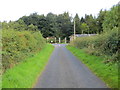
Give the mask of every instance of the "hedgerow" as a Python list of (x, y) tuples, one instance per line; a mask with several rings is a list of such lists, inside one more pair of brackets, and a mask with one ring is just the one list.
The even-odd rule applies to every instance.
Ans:
[(108, 31), (110, 32), (106, 32), (102, 34), (93, 36), (84, 37), (80, 37), (70, 43), (71, 45), (81, 49), (86, 48), (87, 52), (91, 53), (89, 54), (100, 55), (104, 56), (108, 59), (107, 60), (109, 59), (109, 61), (117, 62), (118, 60), (118, 52), (120, 48), (119, 45), (120, 37), (118, 35), (118, 28), (114, 28), (111, 30)]
[(38, 52), (36, 51), (40, 51), (43, 48), (45, 44), (45, 40), (44, 39), (39, 31), (18, 31), (9, 29), (6, 29), (2, 30), (2, 60), (3, 70), (5, 70), (12, 67), (22, 61), (27, 57), (33, 55), (31, 54)]

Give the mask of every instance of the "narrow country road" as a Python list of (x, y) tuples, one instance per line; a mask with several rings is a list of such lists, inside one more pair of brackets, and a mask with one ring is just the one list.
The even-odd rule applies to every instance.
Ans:
[(81, 63), (81, 61), (76, 58), (71, 52), (66, 49), (65, 44), (54, 44), (55, 48), (45, 69), (42, 74), (39, 78), (37, 83), (36, 84), (35, 88), (107, 88), (105, 84), (89, 70), (85, 65)]

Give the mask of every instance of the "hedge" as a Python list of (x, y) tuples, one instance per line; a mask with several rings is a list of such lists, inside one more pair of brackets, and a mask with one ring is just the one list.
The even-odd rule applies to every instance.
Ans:
[(90, 51), (89, 52), (91, 51), (92, 54), (101, 55), (108, 57), (112, 60), (110, 61), (116, 61), (114, 62), (118, 61), (118, 52), (120, 48), (119, 46), (120, 42), (119, 43), (120, 39), (120, 36), (118, 34), (118, 28), (115, 27), (113, 30), (109, 30), (109, 32), (105, 32), (105, 33), (99, 35), (84, 37), (80, 37), (75, 40), (69, 43), (71, 44), (71, 45), (81, 49), (86, 48)]
[(43, 48), (45, 44), (45, 40), (44, 39), (39, 31), (34, 32), (32, 31), (18, 31), (9, 29), (7, 30), (2, 30), (2, 60), (3, 70), (5, 70), (12, 67), (17, 64), (23, 60), (27, 57), (33, 55), (31, 54), (38, 52), (36, 51), (40, 51)]

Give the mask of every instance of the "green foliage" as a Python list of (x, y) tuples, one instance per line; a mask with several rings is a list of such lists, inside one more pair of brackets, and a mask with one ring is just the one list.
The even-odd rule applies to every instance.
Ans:
[(101, 10), (98, 15), (97, 20), (98, 32), (98, 33), (102, 33), (103, 31), (103, 26), (102, 25), (105, 19), (105, 18), (107, 11), (105, 10), (106, 11)]
[(70, 45), (75, 46), (81, 49), (84, 48), (88, 48), (93, 51), (94, 51), (94, 54), (99, 55), (109, 56), (108, 60), (110, 58), (111, 60), (109, 61), (116, 61), (114, 62), (118, 61), (118, 54), (117, 56), (119, 48), (119, 42), (117, 41), (120, 41), (120, 38), (118, 36), (118, 28), (115, 28), (109, 32), (99, 35), (92, 36), (86, 37), (82, 37), (78, 38), (69, 44), (72, 44)]
[(38, 29), (38, 27), (33, 25), (34, 24), (30, 24), (28, 27), (28, 30), (37, 31)]
[(89, 27), (88, 32), (90, 34), (98, 33), (98, 29), (97, 22), (96, 18), (91, 15), (85, 15), (85, 22), (88, 26)]
[(5, 22), (2, 22), (2, 27), (3, 31), (5, 29), (12, 29), (20, 31), (27, 30), (28, 30), (27, 26), (24, 22), (23, 20), (18, 20), (17, 22), (11, 21), (9, 23)]
[[(72, 18), (69, 13), (70, 12), (65, 12), (62, 14), (57, 15), (52, 13), (48, 13), (46, 16), (42, 15), (38, 15), (37, 13), (30, 14), (29, 16), (24, 16), (20, 18), (17, 22), (22, 23), (23, 26), (23, 21), (27, 26), (31, 25), (35, 25), (34, 26), (38, 27), (38, 28), (41, 32), (43, 36), (43, 37), (47, 38), (45, 37), (54, 37), (59, 38), (60, 36), (63, 40), (66, 36), (68, 41), (69, 39), (69, 35), (70, 37), (73, 33), (73, 22)], [(103, 28), (105, 32), (106, 31), (113, 29), (115, 26), (118, 27), (119, 19), (120, 13), (119, 15), (118, 8), (120, 7), (119, 3), (118, 5), (116, 5), (108, 11), (104, 10), (101, 10), (98, 15), (98, 17), (93, 16), (92, 14), (89, 15), (85, 14), (85, 17), (80, 19), (78, 14), (76, 14), (74, 18), (75, 22), (76, 33), (79, 34), (83, 33), (87, 33), (94, 34), (99, 33), (99, 34), (103, 32)]]
[(68, 40), (68, 38), (72, 33), (73, 28), (72, 26), (71, 17), (70, 17), (68, 12), (65, 12), (62, 14), (57, 15), (52, 13), (48, 13), (47, 16), (41, 15), (36, 14), (38, 13), (34, 13), (28, 16), (24, 16), (18, 20), (23, 20), (27, 26), (31, 25), (32, 24), (38, 27), (38, 28), (41, 32), (45, 38), (48, 37), (54, 37), (59, 38), (60, 36), (63, 40), (66, 36)]
[(83, 63), (89, 67), (91, 71), (92, 71), (106, 83), (108, 87), (113, 88), (118, 88), (118, 76), (119, 78), (118, 73), (118, 66), (119, 65), (115, 64), (110, 65), (110, 63), (104, 64), (106, 63), (103, 63), (105, 59), (105, 58), (99, 56), (99, 57), (94, 55), (90, 55), (83, 50), (85, 49), (79, 49), (74, 47), (68, 46), (67, 47), (76, 57), (77, 55), (77, 58), (83, 62)]
[(87, 33), (88, 35), (89, 31), (89, 28), (87, 24), (86, 23), (82, 23), (80, 27), (81, 27), (82, 31), (82, 34), (85, 33), (83, 34)]
[(118, 9), (120, 8), (120, 4), (118, 4), (114, 6), (108, 11), (107, 11), (104, 22), (103, 21), (103, 26), (104, 32), (111, 30), (116, 27), (118, 27), (118, 25), (120, 21), (119, 22), (120, 18), (119, 10)]
[[(118, 10), (120, 8), (120, 4), (118, 4), (114, 6), (108, 11), (103, 11), (101, 10), (97, 19), (97, 24), (95, 25), (98, 25), (98, 33), (102, 33), (99, 35), (94, 36), (86, 37), (77, 38), (75, 41), (71, 42), (71, 45), (75, 46), (79, 48), (88, 48), (89, 52), (91, 52), (91, 54), (100, 55), (104, 55), (106, 58), (108, 62), (117, 62), (119, 61), (118, 57), (118, 53), (120, 48), (119, 46), (120, 36), (118, 35), (119, 25), (119, 17), (120, 13), (119, 15)], [(87, 24), (89, 28), (90, 31), (90, 27), (92, 29), (91, 27), (93, 26), (94, 28), (94, 25), (90, 23), (93, 23), (94, 19), (93, 20), (92, 16), (87, 15), (86, 14), (85, 21)], [(82, 24), (82, 28), (84, 26), (85, 29), (84, 21)], [(103, 34), (102, 32), (103, 30)]]
[(7, 30), (3, 29), (2, 34), (2, 45), (3, 43), (2, 52), (2, 58), (3, 70), (6, 69), (13, 67), (15, 65), (20, 62), (28, 56), (32, 54), (32, 53), (36, 53), (36, 52), (41, 50), (44, 47), (45, 43), (45, 42), (40, 32), (38, 31), (35, 32), (31, 31), (19, 31), (8, 29)]
[(75, 22), (75, 26), (76, 32), (77, 33), (79, 34), (83, 32), (81, 31), (82, 29), (80, 26), (80, 19), (77, 13), (74, 18)]
[(32, 24), (31, 24), (27, 26), (24, 22), (24, 21), (20, 19), (17, 21), (10, 21), (9, 23), (5, 22), (2, 22), (2, 29), (5, 30), (3, 29), (7, 30), (5, 29), (11, 29), (19, 31), (23, 31), (27, 30), (32, 31), (37, 31), (38, 29), (38, 27)]
[(38, 78), (38, 77), (41, 73), (45, 67), (53, 50), (55, 48), (51, 45), (46, 45), (41, 51), (32, 57), (30, 57), (25, 59), (24, 62), (21, 63), (11, 69), (8, 70), (3, 74), (2, 79), (2, 88), (33, 88), (33, 86), (36, 82)]
[[(81, 60), (97, 75), (106, 82), (108, 86), (114, 88), (118, 88), (118, 65), (120, 61), (118, 54), (118, 53), (120, 50), (120, 35), (118, 34), (119, 30), (119, 25), (120, 25), (119, 21), (120, 19), (120, 15), (118, 11), (119, 8), (120, 10), (120, 4), (119, 4), (114, 6), (108, 11), (103, 11), (101, 10), (97, 18), (94, 18), (90, 15), (91, 16), (87, 15), (86, 14), (85, 19), (81, 17), (81, 23), (82, 21), (81, 27), (83, 30), (84, 31), (88, 29), (84, 28), (87, 26), (84, 24), (87, 24), (89, 28), (89, 33), (100, 33), (100, 35), (91, 36), (85, 37), (80, 37), (75, 40), (71, 42), (70, 41), (70, 45), (75, 46), (73, 47), (68, 47), (70, 51), (72, 51), (74, 55), (75, 55)], [(76, 47), (78, 48), (73, 48)], [(103, 58), (98, 58), (101, 57)], [(81, 49), (83, 50), (80, 50)]]
[(72, 32), (73, 28), (72, 26), (71, 17), (70, 17), (68, 12), (65, 12), (65, 13), (58, 15), (57, 19), (58, 27), (58, 32), (56, 33), (59, 33), (57, 38), (61, 37), (61, 39), (64, 39), (66, 36), (68, 40), (69, 36), (74, 32)]

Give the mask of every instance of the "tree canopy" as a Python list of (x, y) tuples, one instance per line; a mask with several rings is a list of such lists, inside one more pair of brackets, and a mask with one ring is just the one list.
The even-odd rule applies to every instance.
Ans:
[(24, 16), (20, 18), (16, 21), (10, 21), (9, 23), (3, 22), (2, 23), (3, 28), (10, 28), (21, 31), (22, 30), (32, 30), (34, 31), (39, 30), (42, 34), (44, 38), (49, 37), (54, 37), (59, 38), (60, 36), (63, 40), (66, 36), (67, 39), (69, 39), (69, 36), (73, 34), (74, 30), (74, 22), (73, 22), (75, 19), (75, 25), (76, 33), (79, 34), (97, 34), (97, 33), (101, 34), (102, 32), (111, 30), (116, 27), (118, 27), (119, 19), (120, 14), (119, 14), (118, 10), (120, 7), (120, 5), (118, 4), (114, 6), (109, 10), (100, 10), (100, 11), (97, 17), (96, 17), (91, 14), (89, 15), (85, 14), (85, 17), (81, 17), (81, 19), (77, 13), (75, 16), (76, 17), (71, 17), (69, 13), (70, 12), (64, 12), (63, 14), (59, 14), (57, 15), (50, 12), (46, 16), (42, 14), (40, 15), (36, 13), (33, 13), (28, 16)]

